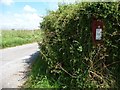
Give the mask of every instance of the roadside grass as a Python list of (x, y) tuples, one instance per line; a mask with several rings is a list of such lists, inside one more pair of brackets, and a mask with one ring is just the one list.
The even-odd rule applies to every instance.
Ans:
[(35, 42), (40, 41), (42, 36), (41, 35), (42, 31), (40, 30), (1, 30), (1, 35), (0, 39), (1, 37), (0, 44), (1, 49), (2, 48), (11, 47), (24, 44)]
[(46, 62), (40, 59), (40, 57), (39, 55), (33, 64), (31, 68), (30, 75), (29, 73), (28, 79), (23, 86), (23, 88), (57, 88), (55, 89), (59, 88), (58, 82), (53, 80), (52, 77), (51, 77), (47, 74), (47, 70), (46, 72), (48, 66)]
[(2, 34), (0, 29), (0, 50), (2, 47)]

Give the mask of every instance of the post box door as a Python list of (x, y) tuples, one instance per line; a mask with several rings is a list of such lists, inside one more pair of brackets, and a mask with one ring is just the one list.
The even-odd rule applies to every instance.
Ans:
[(93, 20), (92, 23), (92, 34), (93, 42), (96, 43), (100, 41), (102, 41), (102, 36), (103, 28), (103, 24), (102, 20)]

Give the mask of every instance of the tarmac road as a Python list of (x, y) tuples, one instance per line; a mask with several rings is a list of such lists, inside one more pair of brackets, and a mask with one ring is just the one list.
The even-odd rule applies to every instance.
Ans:
[(18, 88), (25, 82), (28, 70), (29, 70), (30, 66), (33, 61), (37, 56), (38, 54), (39, 56), (39, 51), (38, 44), (36, 43), (31, 43), (33, 44), (28, 44), (20, 46), (12, 47), (13, 48), (0, 49), (0, 90), (3, 88)]

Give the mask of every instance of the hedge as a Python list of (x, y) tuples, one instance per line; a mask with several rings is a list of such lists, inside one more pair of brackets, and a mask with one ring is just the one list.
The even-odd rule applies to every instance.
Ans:
[[(58, 10), (54, 11), (50, 11), (48, 15), (44, 17), (43, 21), (44, 22), (40, 23), (41, 27), (44, 31), (44, 38), (41, 44), (40, 45), (41, 58), (47, 62), (48, 66), (47, 73), (56, 80), (57, 80), (61, 87), (64, 88), (68, 87), (73, 88), (113, 88), (120, 87), (120, 55), (120, 23), (120, 3), (118, 2), (95, 2), (97, 3), (90, 2), (92, 3), (82, 2), (84, 3), (67, 4), (59, 5), (59, 6)], [(97, 20), (100, 19), (104, 22), (103, 43), (101, 44), (96, 44), (98, 45), (93, 44), (92, 37), (91, 23), (92, 23), (93, 16), (95, 16)]]

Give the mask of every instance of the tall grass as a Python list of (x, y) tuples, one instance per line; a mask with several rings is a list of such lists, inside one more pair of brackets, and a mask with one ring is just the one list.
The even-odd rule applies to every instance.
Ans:
[(41, 30), (2, 30), (1, 33), (1, 38), (0, 42), (1, 48), (11, 47), (24, 44), (29, 43), (36, 42), (40, 40), (41, 40)]

